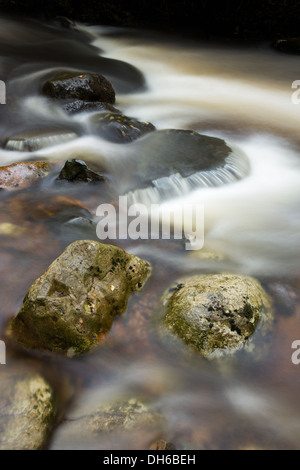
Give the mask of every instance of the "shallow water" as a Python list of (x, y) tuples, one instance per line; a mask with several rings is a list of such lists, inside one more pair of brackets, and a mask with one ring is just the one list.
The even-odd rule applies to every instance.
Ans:
[[(159, 129), (175, 128), (186, 129), (221, 138), (248, 157), (250, 165), (249, 175), (236, 182), (218, 187), (200, 188), (164, 203), (178, 211), (186, 203), (203, 203), (205, 210), (205, 251), (218, 251), (222, 259), (214, 260), (186, 250), (182, 241), (118, 241), (119, 246), (153, 263), (153, 275), (144, 290), (131, 298), (126, 314), (116, 320), (103, 345), (91, 354), (78, 360), (38, 358), (51, 376), (70, 374), (76, 389), (67, 414), (71, 420), (81, 413), (82, 406), (114, 396), (139, 396), (156, 406), (165, 416), (166, 424), (162, 434), (138, 437), (132, 434), (109, 438), (109, 442), (91, 442), (82, 436), (70, 440), (59, 426), (54, 434), (50, 448), (100, 448), (148, 448), (157, 437), (173, 442), (178, 448), (299, 448), (300, 433), (299, 380), (298, 367), (291, 362), (291, 343), (300, 337), (299, 206), (300, 200), (299, 179), (300, 175), (299, 142), (300, 106), (292, 103), (292, 81), (299, 79), (299, 58), (277, 53), (265, 45), (255, 46), (198, 42), (155, 34), (104, 27), (78, 25), (78, 32), (30, 23), (22, 25), (2, 20), (1, 49), (3, 76), (7, 85), (8, 104), (1, 107), (1, 142), (20, 132), (46, 127), (77, 132), (77, 139), (30, 153), (0, 149), (0, 165), (31, 159), (46, 159), (61, 165), (68, 158), (81, 158), (104, 170), (111, 181), (104, 189), (84, 186), (56, 185), (54, 172), (40, 184), (28, 189), (12, 193), (0, 192), (1, 222), (10, 222), (28, 229), (21, 241), (0, 236), (1, 324), (18, 312), (27, 289), (69, 242), (81, 238), (96, 238), (95, 225), (79, 228), (69, 220), (87, 216), (96, 221), (95, 213), (99, 203), (114, 201), (129, 188), (125, 169), (134, 152), (135, 144), (113, 144), (91, 134), (88, 114), (68, 115), (39, 94), (41, 85), (54, 69), (61, 67), (97, 71), (110, 78), (117, 91), (116, 105), (124, 114), (151, 122)], [(157, 325), (161, 314), (160, 296), (176, 279), (197, 273), (229, 271), (257, 276), (274, 299), (276, 322), (267, 352), (257, 361), (254, 356), (241, 355), (234, 361), (214, 364), (184, 353), (166, 342), (159, 333)], [(111, 59), (128, 62), (144, 74), (145, 84), (138, 73)], [(140, 202), (152, 202), (148, 190), (140, 196)], [(40, 42), (44, 45), (39, 49), (35, 46)]]

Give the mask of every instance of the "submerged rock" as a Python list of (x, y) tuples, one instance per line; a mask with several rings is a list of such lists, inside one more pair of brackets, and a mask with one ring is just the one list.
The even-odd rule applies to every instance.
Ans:
[(22, 189), (31, 185), (40, 179), (45, 177), (48, 173), (50, 166), (50, 164), (46, 162), (21, 162), (5, 166), (0, 168), (0, 189), (12, 190), (17, 189)]
[(77, 138), (76, 132), (68, 131), (46, 130), (38, 130), (34, 131), (28, 131), (14, 136), (9, 139), (5, 146), (5, 150), (24, 151), (35, 151), (43, 148), (68, 142)]
[(199, 134), (190, 130), (169, 129), (150, 133), (132, 144), (131, 149), (132, 158), (128, 164), (127, 173), (123, 180), (127, 182), (125, 189), (128, 193), (129, 203), (140, 202), (146, 204), (159, 203), (168, 199), (188, 193), (193, 190), (203, 187), (215, 187), (236, 182), (249, 174), (250, 165), (247, 156), (240, 150), (231, 148), (224, 140), (217, 138)]
[(267, 331), (272, 318), (272, 312), (270, 300), (258, 281), (251, 277), (231, 274), (212, 274), (193, 276), (169, 291), (165, 298), (167, 309), (164, 319), (165, 324), (170, 332), (178, 337), (192, 349), (199, 352), (205, 357), (210, 359), (226, 355), (231, 355), (245, 346), (255, 331), (260, 322), (262, 330)]
[(80, 182), (97, 183), (105, 181), (105, 178), (101, 175), (89, 169), (87, 165), (84, 161), (75, 159), (67, 160), (58, 177), (57, 180), (65, 180), (71, 182)]
[(8, 366), (6, 370), (1, 370), (0, 393), (1, 400), (0, 413), (0, 450), (34, 450), (43, 448), (49, 435), (56, 413), (56, 409), (54, 393), (52, 389), (45, 379), (35, 372), (14, 367)]
[(293, 37), (295, 38), (280, 39), (276, 40), (273, 44), (273, 47), (277, 50), (281, 51), (282, 52), (294, 54), (300, 54), (300, 37)]
[[(90, 218), (87, 213), (85, 216), (80, 216), (74, 217), (68, 220), (61, 225), (61, 231), (60, 231), (62, 239), (65, 240), (72, 241), (75, 237), (77, 240), (82, 239), (92, 239), (95, 237), (96, 229), (96, 222), (92, 219), (92, 215)], [(1, 229), (1, 223), (0, 225), (0, 231)]]
[(67, 415), (63, 424), (58, 430), (55, 436), (51, 449), (75, 448), (86, 449), (97, 449), (114, 448), (123, 444), (124, 448), (147, 449), (148, 443), (161, 433), (164, 423), (162, 416), (157, 410), (136, 397), (105, 400), (104, 402), (95, 396), (91, 397), (85, 397), (85, 403), (79, 404), (78, 408), (75, 407), (69, 416)]
[(115, 315), (120, 314), (125, 310), (130, 293), (142, 288), (150, 273), (150, 267), (148, 263), (114, 246), (87, 240), (82, 240), (70, 244), (41, 277), (36, 280), (26, 294), (22, 308), (11, 324), (11, 335), (19, 342), (29, 348), (57, 352), (71, 357), (88, 351), (99, 342), (101, 336), (110, 329)]
[(63, 110), (69, 114), (73, 114), (83, 112), (106, 112), (108, 111), (113, 113), (117, 113), (120, 111), (109, 103), (99, 102), (95, 102), (79, 100), (76, 100), (71, 102), (66, 103), (62, 105)]
[(75, 99), (94, 102), (97, 101), (114, 104), (115, 100), (115, 92), (111, 84), (103, 75), (94, 73), (59, 72), (52, 78), (47, 81), (43, 86), (42, 90), (43, 94), (51, 98), (60, 99), (69, 99), (73, 98)]
[(199, 134), (193, 131), (187, 130), (168, 129), (154, 132), (144, 137), (141, 141), (137, 143), (137, 147), (142, 149), (142, 155), (144, 156), (137, 161), (137, 174), (149, 183), (158, 178), (170, 176), (177, 173), (183, 177), (187, 177), (199, 171), (209, 170), (225, 164), (225, 159), (232, 151), (230, 147), (221, 139)]
[(130, 117), (120, 114), (115, 114), (108, 113), (104, 114), (96, 114), (91, 117), (90, 121), (93, 132), (110, 141), (118, 143), (129, 143), (147, 133), (154, 131), (155, 127), (149, 122), (142, 122)]

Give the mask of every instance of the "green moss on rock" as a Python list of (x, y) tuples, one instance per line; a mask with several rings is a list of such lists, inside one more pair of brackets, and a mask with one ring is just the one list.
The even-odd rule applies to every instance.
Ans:
[(53, 390), (43, 377), (33, 371), (15, 366), (1, 372), (0, 391), (1, 400), (0, 415), (0, 450), (35, 450), (43, 448), (46, 443), (48, 437), (56, 415), (56, 402)]
[(21, 310), (11, 323), (11, 335), (19, 342), (29, 348), (57, 352), (71, 357), (88, 351), (98, 343), (99, 335), (105, 333), (110, 329), (115, 315), (120, 314), (125, 310), (128, 298), (131, 292), (142, 288), (150, 273), (150, 267), (148, 263), (130, 254), (117, 247), (87, 240), (81, 240), (70, 244), (60, 256), (53, 262), (45, 273), (33, 283), (26, 295)]
[(84, 396), (77, 406), (73, 408), (70, 413), (66, 415), (64, 422), (59, 428), (52, 443), (52, 449), (57, 450), (66, 448), (73, 449), (106, 449), (117, 444), (129, 449), (133, 444), (135, 449), (143, 449), (148, 448), (150, 443), (154, 441), (164, 430), (166, 424), (163, 415), (152, 405), (143, 399), (135, 396), (110, 398), (104, 397), (98, 390), (90, 395)]
[(205, 357), (210, 358), (233, 354), (245, 346), (255, 331), (260, 322), (263, 328), (268, 329), (272, 315), (271, 303), (269, 298), (258, 281), (251, 277), (231, 274), (217, 274), (215, 275), (200, 275), (190, 278), (178, 285), (176, 289), (170, 289), (165, 298), (167, 309), (164, 321), (170, 332), (187, 344), (190, 348), (199, 352)]

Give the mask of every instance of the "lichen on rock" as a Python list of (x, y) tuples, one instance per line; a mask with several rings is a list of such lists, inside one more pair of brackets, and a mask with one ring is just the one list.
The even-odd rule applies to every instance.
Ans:
[(57, 450), (65, 448), (74, 449), (94, 449), (121, 448), (147, 449), (152, 441), (163, 432), (166, 424), (163, 416), (157, 408), (147, 401), (142, 398), (133, 396), (123, 397), (116, 397), (104, 400), (98, 389), (97, 396), (84, 396), (84, 403), (80, 403), (70, 413), (66, 415), (64, 422), (59, 428), (53, 440), (51, 449)]
[(174, 289), (170, 289), (163, 299), (167, 308), (164, 318), (164, 323), (170, 332), (183, 341), (188, 347), (209, 359), (232, 354), (241, 349), (247, 344), (260, 322), (261, 329), (268, 330), (272, 317), (271, 301), (258, 281), (251, 277), (231, 274), (207, 274), (192, 277), (178, 284)]
[(1, 371), (0, 392), (1, 399), (0, 416), (0, 450), (35, 450), (43, 448), (47, 440), (56, 415), (56, 404), (54, 392), (51, 387), (42, 376), (35, 372), (19, 367), (14, 366), (4, 371)]
[(137, 257), (129, 254), (117, 247), (88, 240), (80, 240), (70, 244), (58, 258), (54, 261), (43, 275), (35, 281), (26, 294), (22, 308), (10, 325), (10, 335), (23, 345), (30, 348), (60, 353), (71, 357), (88, 351), (97, 344), (102, 335), (108, 332), (112, 324), (115, 315), (120, 314), (125, 310), (130, 293), (142, 288), (150, 273), (150, 265)]

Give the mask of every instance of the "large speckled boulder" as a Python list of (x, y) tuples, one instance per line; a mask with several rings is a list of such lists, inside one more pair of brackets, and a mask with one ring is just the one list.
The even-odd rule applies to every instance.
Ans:
[(47, 96), (57, 99), (70, 99), (74, 98), (80, 100), (88, 101), (92, 102), (96, 101), (114, 104), (115, 100), (115, 92), (110, 82), (101, 74), (89, 73), (67, 72), (60, 72), (43, 84), (42, 92)]
[(199, 352), (205, 357), (210, 359), (235, 353), (246, 345), (260, 322), (263, 329), (267, 331), (272, 318), (271, 301), (258, 281), (251, 277), (231, 274), (212, 274), (195, 276), (184, 281), (165, 295), (164, 301), (167, 307), (164, 322), (170, 332), (187, 344), (190, 348)]
[(6, 365), (5, 370), (1, 369), (0, 392), (0, 450), (34, 450), (43, 448), (45, 444), (55, 417), (55, 411), (56, 407), (55, 402), (54, 393), (52, 389), (45, 379), (35, 372), (17, 367), (13, 367)]
[(53, 262), (45, 273), (34, 282), (26, 295), (22, 308), (11, 324), (11, 335), (26, 347), (65, 354), (70, 357), (87, 351), (97, 344), (103, 334), (110, 329), (115, 315), (121, 313), (125, 310), (128, 298), (131, 292), (142, 288), (150, 272), (149, 264), (135, 256), (128, 254), (118, 247), (87, 240), (81, 240), (70, 244), (60, 256)]

